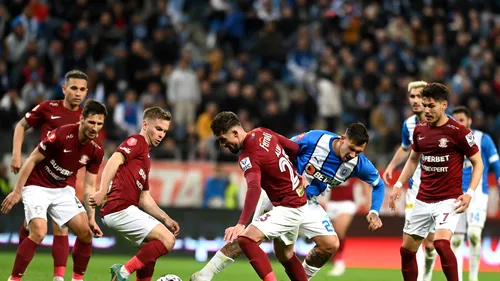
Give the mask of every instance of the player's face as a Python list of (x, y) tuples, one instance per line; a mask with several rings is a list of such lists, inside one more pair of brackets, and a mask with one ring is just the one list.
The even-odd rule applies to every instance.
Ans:
[(80, 121), (83, 127), (83, 136), (87, 139), (93, 139), (97, 137), (98, 133), (102, 128), (104, 123), (105, 118), (103, 114), (93, 114), (84, 119), (83, 116)]
[(453, 118), (458, 122), (464, 126), (468, 128), (470, 128), (471, 127), (472, 119), (467, 117), (467, 115), (463, 113), (455, 113), (457, 114), (453, 114)]
[(155, 147), (159, 145), (165, 136), (169, 128), (170, 122), (171, 121), (160, 119), (156, 119), (152, 120), (144, 120), (143, 122), (143, 126), (145, 126), (146, 131), (148, 139), (149, 139), (150, 145)]
[(340, 157), (343, 162), (348, 161), (360, 155), (364, 150), (366, 146), (366, 143), (362, 145), (357, 145), (351, 140), (346, 137), (346, 136), (342, 135), (340, 141), (341, 145), (340, 146)]
[(62, 89), (65, 96), (65, 100), (72, 106), (75, 107), (79, 106), (85, 99), (88, 91), (87, 85), (87, 81), (83, 79), (70, 78), (66, 84), (62, 86)]
[(409, 103), (412, 109), (413, 113), (418, 114), (424, 111), (424, 109), (422, 105), (422, 98), (421, 91), (424, 89), (422, 88), (418, 88), (416, 89), (412, 89), (409, 94)]
[(217, 139), (221, 147), (227, 148), (230, 152), (234, 154), (238, 154), (241, 150), (241, 145), (240, 141), (238, 137), (238, 134), (236, 130), (230, 130), (225, 134), (223, 134), (217, 137)]
[(432, 124), (436, 123), (442, 118), (447, 107), (447, 102), (445, 101), (439, 102), (432, 98), (423, 98), (422, 100), (423, 108), (424, 106), (425, 117), (428, 122)]

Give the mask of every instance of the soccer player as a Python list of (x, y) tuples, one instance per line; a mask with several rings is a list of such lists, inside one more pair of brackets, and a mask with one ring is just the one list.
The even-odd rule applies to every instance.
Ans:
[[(25, 211), (25, 216), (29, 229), (29, 235), (19, 246), (11, 276), (9, 280), (16, 281), (21, 279), (27, 267), (33, 258), (37, 248), (47, 233), (47, 212), (60, 228), (70, 227), (77, 237), (72, 254), (74, 263), (72, 280), (82, 280), (90, 258), (92, 245), (92, 236), (101, 237), (102, 233), (95, 221), (94, 211), (88, 203), (88, 196), (94, 193), (98, 170), (104, 154), (103, 145), (95, 138), (102, 127), (107, 113), (105, 106), (94, 100), (89, 100), (85, 104), (79, 124), (65, 125), (51, 131), (49, 135), (41, 141), (28, 158), (20, 170), (20, 174), (14, 189), (2, 203), (2, 212), (7, 213), (22, 197)], [(85, 165), (86, 169), (84, 184), (84, 205), (82, 205), (75, 195), (74, 183), (77, 171)]]
[[(413, 141), (413, 132), (418, 122), (425, 120), (425, 113), (422, 104), (422, 89), (428, 84), (424, 81), (415, 81), (408, 84), (408, 101), (414, 114), (404, 121), (402, 129), (402, 141), (401, 145), (396, 152), (393, 158), (383, 173), (383, 179), (388, 186), (391, 179), (394, 169), (401, 164), (407, 159), (410, 152)], [(433, 245), (434, 237), (434, 228), (432, 228), (424, 241), (425, 254), (422, 247), (419, 247), (416, 256), (419, 269), (418, 281), (431, 281), (433, 270), (437, 253)], [(419, 163), (412, 177), (410, 178), (406, 195), (405, 220), (408, 220), (414, 207), (421, 180), (420, 181), (421, 169)]]
[[(441, 259), (442, 268), (448, 281), (458, 281), (458, 275), (457, 262), (450, 245), (450, 241), (459, 219), (459, 214), (466, 211), (478, 185), (483, 172), (483, 165), (478, 147), (475, 142), (473, 133), (468, 129), (445, 114), (448, 103), (449, 90), (444, 85), (437, 83), (429, 83), (422, 91), (422, 100), (426, 120), (419, 122), (414, 130), (412, 148), (410, 156), (403, 169), (402, 173), (393, 188), (389, 204), (391, 208), (395, 210), (395, 200), (400, 197), (403, 184), (413, 175), (420, 161), (421, 163), (421, 182), (413, 210), (404, 227), (403, 241), (400, 251), (402, 259), (401, 269), (404, 281), (417, 281), (418, 269), (416, 259), (416, 252), (420, 246), (423, 238), (427, 236), (432, 226), (436, 227), (434, 245)], [(469, 158), (472, 165), (472, 173), (470, 183), (466, 194), (462, 190), (462, 171), (464, 156)]]
[[(100, 211), (103, 223), (108, 227), (120, 233), (128, 240), (140, 247), (139, 252), (124, 265), (114, 264), (111, 268), (111, 281), (125, 281), (133, 272), (137, 272), (137, 280), (148, 281), (152, 278), (156, 261), (160, 257), (171, 251), (175, 243), (175, 236), (179, 231), (179, 225), (160, 209), (150, 194), (149, 187), (150, 158), (149, 153), (150, 148), (158, 146), (164, 137), (170, 125), (171, 114), (158, 107), (151, 107), (144, 110), (142, 125), (140, 133), (130, 136), (120, 144), (106, 164), (102, 174), (102, 179), (99, 191), (90, 197), (91, 206), (95, 208), (101, 205), (107, 194), (107, 199)], [(140, 210), (140, 206), (144, 211)]]
[[(212, 120), (211, 129), (221, 145), (235, 154), (239, 153), (239, 164), (244, 173), (248, 188), (246, 194), (244, 207), (237, 225), (226, 229), (224, 240), (231, 242), (237, 239), (240, 247), (261, 279), (267, 281), (273, 281), (277, 280), (266, 254), (258, 245), (265, 240), (274, 240), (275, 253), (282, 264), (291, 280), (307, 281), (307, 276), (299, 260), (294, 252), (294, 244), (298, 234), (298, 227), (304, 219), (308, 209), (307, 200), (301, 180), (292, 164), (286, 151), (296, 148), (296, 143), (265, 128), (257, 128), (247, 133), (242, 127), (239, 118), (233, 112), (221, 112)], [(263, 188), (273, 205), (273, 209), (252, 222), (249, 226), (245, 228), (255, 209)], [(275, 239), (284, 235), (288, 238), (285, 242)]]
[[(489, 135), (478, 130), (472, 130), (476, 143), (480, 149), (484, 170), (482, 177), (467, 211), (461, 215), (457, 228), (452, 238), (452, 248), (457, 259), (459, 275), (459, 280), (462, 281), (463, 267), (463, 256), (460, 250), (466, 234), (469, 242), (470, 251), (469, 260), (469, 281), (477, 281), (481, 254), (481, 236), (487, 214), (488, 196), (488, 190), (489, 188), (487, 179), (489, 168), (492, 167), (495, 173), (497, 180), (500, 185), (500, 162), (498, 153), (494, 143)], [(470, 129), (472, 123), (472, 119), (470, 110), (463, 106), (457, 106), (453, 111), (453, 118), (462, 125)], [(472, 168), (471, 163), (466, 159), (464, 162), (462, 187), (465, 192), (471, 180)]]
[[(313, 240), (317, 244), (309, 253), (302, 265), (306, 272), (308, 279), (312, 278), (331, 257), (339, 246), (339, 241), (328, 215), (318, 202), (317, 197), (330, 189), (342, 184), (350, 177), (357, 177), (365, 181), (373, 186), (372, 206), (367, 218), (371, 231), (383, 226), (378, 214), (383, 201), (385, 192), (385, 186), (373, 164), (362, 154), (369, 140), (368, 132), (362, 123), (352, 123), (347, 129), (344, 135), (338, 135), (327, 131), (313, 130), (292, 138), (293, 142), (287, 146), (286, 150), (290, 151), (290, 158), (294, 161), (298, 172), (302, 174), (307, 185), (306, 191), (309, 204), (309, 209), (304, 221), (300, 224), (299, 233)], [(241, 250), (233, 243), (228, 243), (220, 250), (216, 254), (204, 268), (192, 276), (191, 281), (204, 281), (211, 280), (214, 275), (232, 263), (234, 258), (241, 254)], [(254, 222), (259, 220), (261, 216), (266, 216), (266, 212), (275, 208), (263, 192), (256, 208)], [(286, 243), (290, 243), (288, 236), (281, 236), (280, 240)], [(278, 255), (278, 259), (283, 258)]]
[[(82, 111), (80, 105), (85, 99), (88, 91), (87, 84), (88, 79), (86, 74), (77, 70), (72, 70), (65, 75), (64, 84), (62, 88), (64, 95), (64, 100), (48, 100), (41, 103), (25, 114), (25, 117), (19, 121), (15, 128), (13, 139), (13, 147), (11, 165), (11, 171), (17, 175), (22, 164), (21, 153), (22, 155), (22, 146), (26, 130), (30, 128), (41, 128), (40, 140), (42, 140), (53, 130), (63, 125), (74, 124), (79, 121)], [(68, 228), (59, 228), (53, 219), (52, 226), (54, 234), (52, 249), (52, 254), (54, 262), (54, 281), (63, 281), (69, 252), (68, 233)], [(25, 220), (20, 229), (19, 236), (19, 245), (29, 234)], [(72, 176), (72, 181), (68, 182), (68, 185), (74, 187), (76, 178)]]

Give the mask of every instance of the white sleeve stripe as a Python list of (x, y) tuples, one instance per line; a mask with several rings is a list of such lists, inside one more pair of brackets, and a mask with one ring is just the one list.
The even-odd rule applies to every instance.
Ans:
[(370, 185), (375, 186), (379, 183), (380, 179), (380, 177), (379, 177)]
[(401, 147), (404, 149), (407, 149), (411, 147), (411, 145), (406, 145), (403, 143), (401, 143)]
[(500, 160), (499, 157), (499, 156), (500, 155), (496, 154), (492, 156), (488, 159), (488, 160), (491, 165), (493, 163)]

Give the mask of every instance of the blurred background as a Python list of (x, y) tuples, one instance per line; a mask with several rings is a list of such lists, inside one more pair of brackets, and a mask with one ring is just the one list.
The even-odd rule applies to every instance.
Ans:
[[(489, 133), (498, 146), (500, 136), (500, 2), (495, 0), (470, 1), (463, 0), (238, 0), (2, 0), (0, 4), (0, 157), (0, 200), (8, 194), (16, 179), (8, 169), (11, 157), (13, 128), (26, 112), (45, 99), (63, 99), (61, 88), (65, 72), (75, 68), (89, 74), (89, 97), (105, 103), (110, 113), (100, 136), (109, 156), (126, 136), (139, 131), (143, 109), (156, 104), (174, 113), (171, 129), (159, 147), (152, 149), (151, 187), (154, 197), (182, 226), (178, 252), (203, 261), (224, 244), (221, 237), (225, 228), (235, 223), (247, 189), (234, 155), (219, 148), (211, 133), (210, 122), (217, 112), (227, 110), (237, 112), (247, 130), (261, 125), (289, 137), (311, 129), (326, 129), (340, 134), (350, 122), (361, 121), (369, 128), (371, 139), (366, 151), (367, 156), (382, 173), (400, 142), (402, 122), (413, 113), (407, 103), (407, 83), (417, 80), (445, 83), (451, 90), (449, 111), (456, 105), (467, 105), (473, 113), (473, 127)], [(366, 187), (354, 180), (352, 190), (359, 210), (348, 235), (359, 238), (346, 249), (348, 266), (367, 266), (372, 257), (367, 243), (384, 241), (388, 242), (387, 262), (381, 262), (379, 267), (397, 267), (399, 262), (398, 250), (403, 222), (403, 201), (396, 212), (390, 212), (385, 203), (382, 212), (387, 223), (377, 233), (368, 233), (364, 219), (370, 200)], [(490, 199), (483, 251), (483, 269), (500, 271), (500, 213), (495, 179), (491, 177)], [(23, 216), (22, 204), (9, 216), (2, 216), (0, 243), (7, 248), (16, 249), (18, 229)], [(116, 245), (121, 242), (108, 230), (110, 236), (95, 243), (95, 248), (113, 252), (125, 251)], [(30, 153), (38, 142), (39, 133), (32, 129), (23, 146), (24, 153)], [(305, 249), (311, 247), (302, 239)], [(81, 185), (76, 190), (81, 197)], [(357, 250), (367, 258), (359, 257)]]

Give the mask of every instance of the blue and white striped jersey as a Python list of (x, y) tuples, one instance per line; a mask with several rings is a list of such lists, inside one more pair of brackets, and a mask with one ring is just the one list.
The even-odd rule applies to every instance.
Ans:
[[(413, 133), (417, 123), (419, 122), (416, 114), (412, 116), (405, 120), (402, 127), (402, 141), (401, 146), (406, 150), (410, 150), (413, 142)], [(408, 183), (409, 188), (418, 190), (421, 181), (420, 176), (421, 178), (421, 167), (420, 162), (413, 175), (410, 179)]]

